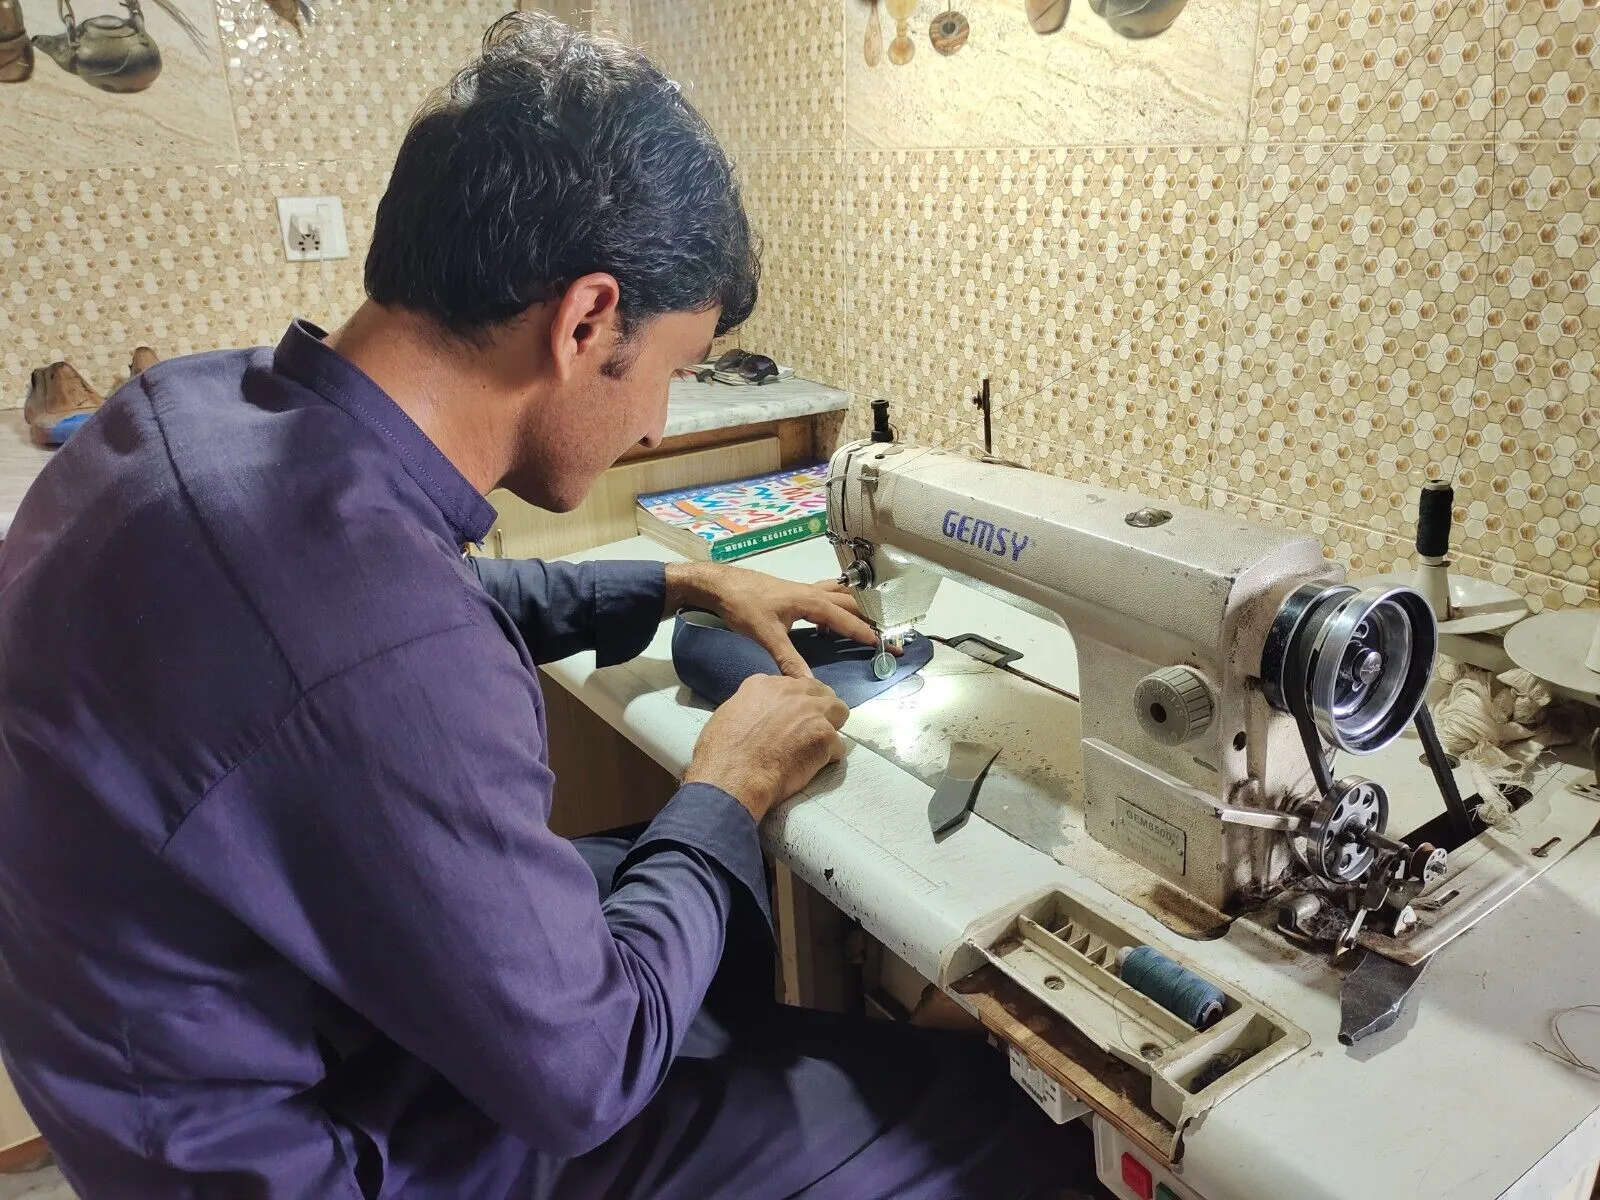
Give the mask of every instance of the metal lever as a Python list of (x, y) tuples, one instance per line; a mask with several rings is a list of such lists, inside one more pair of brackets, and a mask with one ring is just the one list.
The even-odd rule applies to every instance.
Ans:
[(992, 407), (989, 378), (985, 376), (981, 381), (980, 391), (971, 400), (972, 405), (981, 412), (983, 421), (983, 436), (985, 457), (993, 456), (992, 429)]
[(1448, 863), (1447, 852), (1426, 842), (1414, 850), (1407, 844), (1369, 830), (1358, 835), (1367, 845), (1379, 851), (1381, 856), (1370, 874), (1358, 909), (1350, 924), (1335, 945), (1335, 955), (1342, 954), (1354, 947), (1369, 914), (1381, 910), (1393, 914), (1392, 927), (1386, 931), (1395, 936), (1403, 935), (1402, 924), (1411, 901), (1426, 887), (1442, 875)]
[(1276, 810), (1218, 806), (1214, 811), (1218, 819), (1224, 823), (1288, 833), (1300, 832), (1304, 825), (1303, 819), (1293, 814)]
[(1390, 1027), (1398, 1018), (1408, 995), (1430, 960), (1414, 966), (1400, 964), (1368, 951), (1342, 985), (1340, 995), (1341, 1022), (1338, 1039), (1342, 1045), (1351, 1046), (1367, 1037)]
[(978, 792), (990, 766), (998, 754), (998, 749), (980, 743), (961, 741), (952, 745), (945, 774), (938, 784), (930, 801), (928, 813), (931, 832), (937, 836), (963, 822), (974, 803)]
[(1416, 711), (1414, 723), (1423, 745), (1428, 764), (1443, 797), (1450, 822), (1458, 839), (1463, 843), (1474, 837), (1478, 830), (1473, 812), (1469, 810), (1458, 789), (1447, 757), (1440, 742), (1429, 711), (1425, 702)]

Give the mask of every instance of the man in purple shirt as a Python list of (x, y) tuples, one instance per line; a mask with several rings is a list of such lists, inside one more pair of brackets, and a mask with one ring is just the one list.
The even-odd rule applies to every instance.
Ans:
[[(644, 57), (538, 17), (510, 16), (490, 30), (484, 51), (410, 129), (379, 213), (365, 274), (370, 300), (333, 336), (296, 321), (277, 347), (164, 362), (131, 382), (58, 454), (24, 501), (0, 556), (0, 1048), (24, 1102), (84, 1197), (839, 1197), (1022, 1197), (1064, 1166), (1052, 1133), (981, 1041), (777, 1007), (764, 974), (768, 915), (757, 822), (839, 752), (843, 705), (807, 675), (786, 634), (796, 619), (870, 638), (847, 593), (703, 565), (518, 563), (465, 556), (495, 519), (484, 494), (499, 485), (553, 511), (570, 510), (621, 452), (662, 439), (669, 378), (754, 305), (757, 266), (729, 164), (702, 121)], [(552, 787), (536, 664), (592, 648), (602, 665), (629, 659), (681, 604), (711, 608), (770, 647), (792, 677), (753, 680), (712, 717), (672, 802), (635, 838), (564, 841), (546, 827)]]

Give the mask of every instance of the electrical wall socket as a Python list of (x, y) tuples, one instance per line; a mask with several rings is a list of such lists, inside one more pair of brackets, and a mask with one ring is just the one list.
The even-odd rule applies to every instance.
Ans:
[(317, 261), (349, 257), (342, 204), (338, 197), (282, 197), (277, 200), (280, 227), (286, 258), (290, 261)]

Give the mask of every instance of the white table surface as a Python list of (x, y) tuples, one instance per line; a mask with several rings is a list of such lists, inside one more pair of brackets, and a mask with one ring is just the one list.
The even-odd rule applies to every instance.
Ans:
[(756, 386), (734, 386), (714, 382), (702, 383), (691, 380), (674, 380), (670, 386), (668, 419), (665, 432), (668, 437), (843, 410), (848, 407), (849, 399), (847, 392), (805, 379), (791, 378)]
[[(1339, 976), (1321, 961), (1239, 922), (1218, 941), (1182, 945), (1195, 962), (1293, 1020), (1312, 1036), (1312, 1045), (1224, 1101), (1186, 1134), (1181, 1178), (1208, 1200), (1449, 1200), (1547, 1197), (1600, 1154), (1600, 1081), (1566, 1068), (1530, 1045), (1548, 1039), (1550, 1017), (1564, 1006), (1600, 1001), (1600, 846), (1591, 840), (1434, 958), (1396, 1026), (1349, 1049), (1337, 1044)], [(762, 830), (769, 849), (925, 976), (937, 978), (942, 954), (958, 943), (967, 924), (1044, 884), (1066, 887), (1158, 943), (1175, 937), (1140, 909), (976, 817), (941, 844), (934, 843), (924, 819), (930, 788), (877, 754), (853, 744), (844, 763), (826, 770), (800, 797), (774, 812)], [(709, 712), (678, 685), (670, 660), (670, 624), (637, 661), (598, 671), (587, 653), (547, 666), (544, 671), (671, 772), (682, 771)], [(976, 631), (1024, 652), (1016, 667), (1067, 691), (1076, 691), (1076, 658), (1067, 631), (947, 580), (921, 629), (938, 637)], [(743, 563), (794, 580), (836, 575), (831, 550), (819, 540), (770, 552)], [(646, 538), (633, 538), (571, 557), (670, 561), (676, 556)], [(1576, 1049), (1600, 1063), (1600, 1021), (1579, 1013), (1566, 1028)], [(1394, 772), (1416, 772), (1414, 747), (1367, 759), (1373, 775), (1390, 783)]]

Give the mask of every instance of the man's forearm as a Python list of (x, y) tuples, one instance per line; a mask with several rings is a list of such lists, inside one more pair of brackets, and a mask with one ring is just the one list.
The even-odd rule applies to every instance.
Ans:
[(718, 564), (694, 562), (669, 563), (665, 569), (666, 591), (663, 617), (669, 617), (685, 607), (713, 608), (714, 581), (716, 575), (728, 569)]

